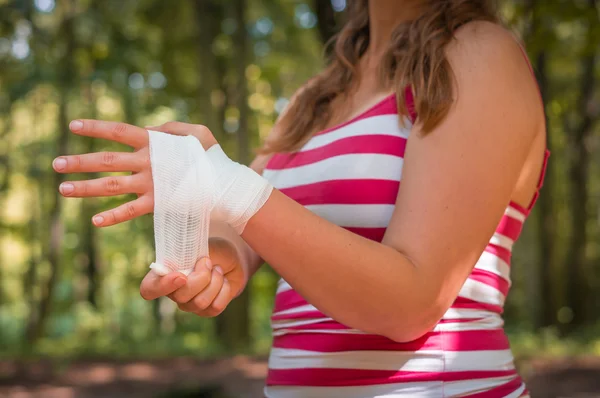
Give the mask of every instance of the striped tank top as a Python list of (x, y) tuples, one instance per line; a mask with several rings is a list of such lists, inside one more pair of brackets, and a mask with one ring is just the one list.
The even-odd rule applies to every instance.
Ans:
[[(284, 280), (279, 281), (271, 320), (273, 339), (265, 391), (266, 397), (285, 398), (336, 397), (343, 398), (401, 397), (527, 397), (526, 388), (515, 369), (508, 339), (503, 330), (503, 307), (510, 285), (510, 263), (512, 246), (518, 237), (530, 209), (509, 203), (497, 229), (451, 307), (432, 331), (412, 342), (399, 343), (378, 335), (369, 334), (350, 328), (323, 314), (301, 296)], [(374, 241), (382, 240), (393, 211), (402, 175), (403, 158), (411, 124), (400, 125), (395, 96), (390, 96), (359, 116), (346, 123), (316, 134), (295, 154), (274, 154), (262, 174), (278, 189), (316, 214), (341, 227)], [(408, 96), (409, 110), (412, 105), (412, 96)]]

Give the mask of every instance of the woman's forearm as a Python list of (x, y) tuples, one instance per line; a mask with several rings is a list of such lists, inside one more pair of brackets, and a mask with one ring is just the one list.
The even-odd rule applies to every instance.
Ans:
[(437, 322), (442, 305), (434, 303), (436, 287), (433, 280), (428, 281), (423, 273), (403, 255), (393, 248), (352, 233), (314, 214), (276, 190), (261, 210), (249, 222), (241, 237), (300, 294), (321, 311), (344, 324), (367, 332), (378, 333), (399, 341), (408, 341), (420, 336)]

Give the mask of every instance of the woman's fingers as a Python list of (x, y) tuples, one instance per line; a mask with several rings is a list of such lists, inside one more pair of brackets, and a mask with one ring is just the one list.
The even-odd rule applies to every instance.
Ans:
[(137, 199), (129, 202), (107, 211), (100, 213), (92, 218), (92, 222), (98, 227), (108, 227), (123, 222), (131, 220), (137, 217), (151, 213), (154, 205), (153, 199), (149, 194), (141, 196)]
[(224, 282), (224, 277), (221, 268), (217, 266), (212, 271), (210, 282), (207, 288), (198, 294), (190, 301), (178, 305), (180, 309), (187, 312), (198, 313), (207, 310), (211, 305), (221, 290)]
[(184, 122), (168, 122), (159, 126), (147, 127), (150, 130), (164, 132), (170, 134), (183, 136), (192, 135), (198, 139), (206, 151), (212, 146), (218, 143), (212, 133), (207, 127), (203, 125), (183, 123)]
[(223, 284), (219, 293), (212, 303), (210, 307), (205, 310), (200, 312), (196, 312), (197, 315), (207, 317), (213, 317), (221, 314), (225, 309), (231, 300), (232, 297), (231, 292), (231, 286), (228, 281), (226, 277), (224, 278)]
[(188, 276), (186, 285), (185, 285), (173, 293), (168, 296), (178, 304), (184, 304), (190, 301), (210, 284), (212, 273), (212, 265), (211, 260), (205, 257), (197, 262), (193, 272)]
[(149, 185), (151, 179), (141, 173), (133, 175), (125, 176), (118, 176), (104, 177), (91, 180), (63, 182), (59, 187), (59, 190), (62, 195), (68, 197), (89, 197), (112, 196), (134, 193), (141, 194), (147, 192), (152, 188)]
[(148, 145), (149, 139), (149, 134), (145, 129), (124, 123), (104, 121), (84, 119), (71, 121), (69, 127), (72, 132), (79, 135), (110, 140), (124, 144), (132, 147), (138, 149)]
[(56, 158), (53, 162), (53, 166), (54, 170), (60, 173), (76, 173), (99, 172), (139, 172), (149, 167), (149, 157), (147, 149), (132, 153), (120, 152), (103, 152), (69, 156), (63, 156)]
[(171, 121), (173, 122), (166, 122), (161, 125), (157, 126), (147, 126), (146, 129), (150, 130), (162, 132), (174, 135), (185, 136), (193, 134), (193, 129), (195, 125), (181, 122)]
[(159, 297), (170, 294), (179, 288), (185, 285), (186, 281), (185, 275), (177, 272), (172, 272), (162, 277), (153, 271), (149, 271), (144, 278), (140, 286), (140, 295), (146, 300), (153, 300)]

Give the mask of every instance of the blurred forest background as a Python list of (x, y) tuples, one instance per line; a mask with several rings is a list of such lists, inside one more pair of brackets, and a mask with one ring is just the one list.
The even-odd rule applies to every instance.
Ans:
[[(178, 311), (169, 300), (146, 302), (139, 296), (138, 285), (154, 257), (151, 217), (102, 230), (92, 227), (90, 216), (125, 199), (61, 200), (57, 188), (63, 177), (51, 171), (51, 160), (59, 154), (117, 149), (113, 144), (83, 139), (67, 132), (68, 121), (79, 117), (117, 120), (143, 126), (176, 120), (208, 125), (231, 156), (246, 164), (295, 89), (323, 66), (324, 45), (342, 24), (346, 0), (0, 0), (0, 360), (0, 394), (25, 393), (29, 385), (42, 396), (78, 397), (75, 387), (87, 376), (93, 386), (118, 380), (133, 389), (126, 396), (136, 396), (151, 381), (182, 385), (183, 380), (216, 380), (234, 369), (259, 381), (265, 375), (262, 359), (270, 344), (269, 318), (277, 276), (265, 266), (256, 276), (247, 292), (218, 319), (204, 319)], [(547, 112), (551, 158), (542, 196), (514, 253), (512, 272), (514, 281), (506, 312), (507, 328), (522, 371), (534, 377), (546, 364), (558, 361), (568, 369), (584, 365), (599, 380), (600, 346), (600, 181), (600, 0), (508, 0), (499, 2), (506, 22), (523, 38), (537, 75)], [(66, 377), (75, 362), (80, 373)], [(197, 392), (172, 396), (208, 396)], [(188, 362), (177, 362), (168, 358), (189, 358)], [(104, 361), (98, 370), (90, 361)], [(58, 376), (62, 381), (48, 391)]]

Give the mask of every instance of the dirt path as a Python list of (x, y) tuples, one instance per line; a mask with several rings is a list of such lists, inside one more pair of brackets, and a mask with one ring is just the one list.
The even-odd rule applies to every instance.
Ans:
[[(244, 357), (235, 358), (210, 361), (202, 361), (186, 358), (152, 361), (117, 362), (113, 361), (77, 361), (64, 366), (48, 361), (40, 361), (33, 363), (0, 362), (0, 397), (15, 398), (116, 398), (120, 397), (139, 398), (260, 398), (266, 371), (266, 360)], [(553, 361), (531, 361), (522, 365), (523, 373), (534, 398), (583, 398), (600, 397), (600, 358)]]

